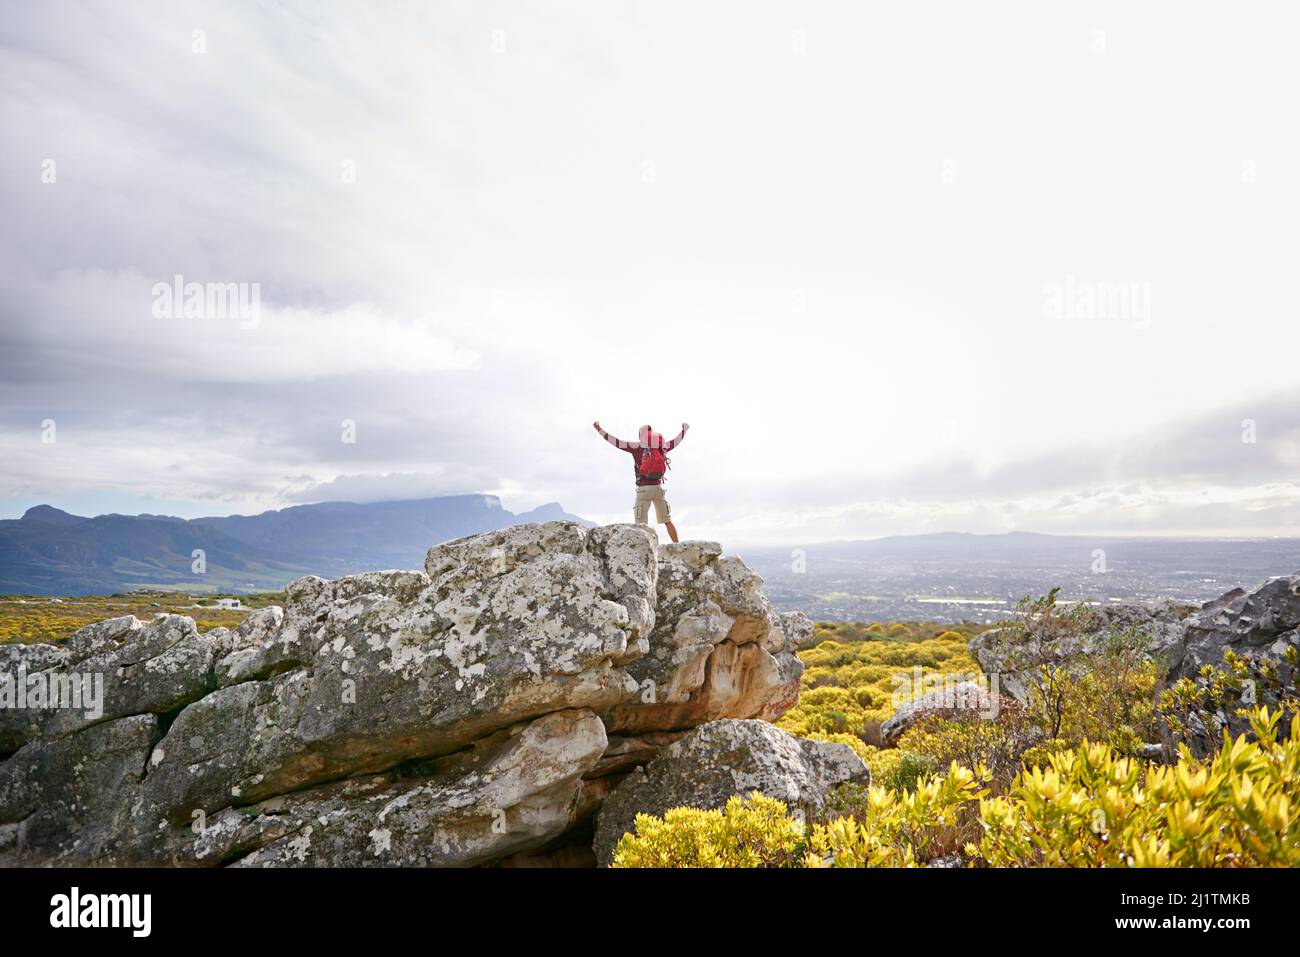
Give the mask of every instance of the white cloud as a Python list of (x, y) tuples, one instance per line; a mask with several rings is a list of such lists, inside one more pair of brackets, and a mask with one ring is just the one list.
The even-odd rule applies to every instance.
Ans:
[[(113, 363), (156, 379), (237, 383), (309, 380), (373, 372), (384, 374), (424, 374), (479, 368), (480, 355), (435, 332), (426, 316), (413, 319), (391, 315), (369, 303), (355, 302), (333, 308), (285, 306), (261, 290), (256, 271), (241, 275), (177, 274), (146, 277), (135, 271), (62, 270), (45, 283), (21, 291), (22, 298), (40, 313), (9, 333), (20, 340), (26, 359), (54, 363), (74, 346), (84, 370), (111, 376)], [(223, 286), (228, 283), (248, 288), (241, 301), (214, 314), (184, 315), (182, 297), (156, 294), (155, 289), (169, 290), (175, 285)], [(49, 368), (49, 378), (58, 378), (65, 369)]]
[(345, 501), (366, 502), (415, 499), (443, 495), (479, 492), (493, 489), (499, 482), (490, 470), (463, 466), (444, 468), (436, 473), (402, 473), (341, 475), (326, 482), (314, 482), (285, 494), (287, 500), (297, 502)]
[[(1300, 235), (1281, 227), (1300, 207), (1300, 181), (1289, 175), (1300, 131), (1276, 120), (1288, 107), (1287, 38), (1228, 21), (1186, 21), (1171, 45), (1166, 11), (1130, 8), (1110, 18), (1107, 56), (1090, 51), (1092, 25), (1035, 7), (1020, 32), (957, 3), (943, 10), (599, 4), (592, 0), (533, 9), (502, 4), (242, 7), (204, 3), (14, 9), (0, 26), (0, 116), (11, 139), (0, 160), (0, 194), (10, 223), (0, 240), (3, 495), (16, 511), (43, 498), (110, 490), (125, 502), (151, 498), (257, 509), (320, 494), (407, 494), (481, 479), (519, 508), (554, 499), (591, 518), (627, 517), (628, 459), (592, 438), (591, 419), (628, 434), (647, 419), (668, 432), (685, 419), (695, 428), (675, 457), (670, 486), (683, 531), (736, 539), (859, 535), (947, 527), (1155, 524), (1197, 530), (1208, 511), (1178, 491), (1188, 483), (1217, 488), (1215, 527), (1262, 528), (1291, 506), (1277, 470), (1296, 464), (1300, 433), (1265, 421), (1300, 354), (1300, 330), (1287, 286)], [(193, 281), (259, 283), (262, 321), (158, 320), (150, 310), (151, 287), (178, 273)], [(1150, 284), (1151, 324), (1052, 319), (1043, 312), (1043, 286), (1066, 279)], [(34, 443), (44, 417), (63, 423), (57, 456)], [(1257, 453), (1235, 443), (1242, 414), (1260, 418)], [(1147, 487), (1143, 505), (1088, 489)], [(340, 444), (341, 420), (357, 421), (360, 441)], [(57, 161), (57, 184), (40, 182), (42, 159)], [(191, 52), (195, 26), (206, 30), (206, 52)]]

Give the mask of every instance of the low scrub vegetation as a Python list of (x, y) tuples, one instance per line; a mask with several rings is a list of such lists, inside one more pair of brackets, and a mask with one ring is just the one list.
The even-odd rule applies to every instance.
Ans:
[(949, 676), (980, 671), (967, 652), (967, 641), (985, 627), (893, 623), (869, 626), (821, 624), (799, 654), (806, 665), (801, 702), (777, 723), (793, 734), (852, 746), (872, 771), (870, 786), (844, 784), (830, 794), (821, 820), (806, 822), (757, 792), (716, 812), (675, 808), (661, 819), (642, 816), (617, 849), (616, 866), (719, 866), (792, 867), (940, 866), (1203, 867), (1300, 866), (1300, 817), (1293, 795), (1300, 772), (1300, 656), (1290, 647), (1279, 663), (1225, 651), (1223, 663), (1171, 682), (1145, 653), (1146, 637), (1121, 630), (1106, 635), (1087, 606), (1060, 608), (1053, 593), (1020, 603), (1018, 620), (1000, 626), (1012, 646), (1038, 651), (1048, 645), (1067, 653), (1042, 656), (1023, 704), (1003, 696), (994, 715), (972, 711), (937, 710), (920, 716), (889, 749), (880, 747), (879, 725), (894, 714), (898, 679), (916, 668)]
[(895, 713), (894, 698), (900, 676), (910, 676), (917, 666), (930, 672), (955, 675), (978, 673), (980, 669), (967, 650), (969, 640), (988, 626), (966, 623), (955, 625), (895, 622), (881, 625), (819, 623), (799, 654), (805, 665), (800, 701), (777, 722), (779, 727), (801, 737), (850, 743), (867, 759), (870, 748), (879, 744), (878, 726)]
[(663, 818), (638, 815), (635, 833), (623, 836), (613, 866), (814, 867), (926, 866), (1213, 867), (1300, 867), (1300, 819), (1291, 796), (1300, 773), (1300, 716), (1281, 728), (1281, 712), (1260, 708), (1249, 713), (1250, 734), (1226, 739), (1215, 755), (1197, 760), (1184, 745), (1175, 764), (1162, 766), (1124, 755), (1104, 743), (1085, 742), (1022, 769), (1000, 795), (987, 768), (952, 764), (943, 772), (922, 777), (910, 788), (842, 786), (824, 821), (808, 822), (788, 813), (784, 804), (754, 792), (746, 801), (734, 797), (724, 810), (671, 809)]
[[(235, 596), (196, 595), (166, 591), (141, 591), (113, 595), (60, 598), (37, 596), (0, 596), (0, 643), (60, 643), (87, 624), (129, 614), (146, 621), (159, 613), (174, 613), (193, 617), (200, 633), (216, 627), (237, 627), (250, 609), (283, 602), (283, 593), (264, 593)], [(219, 609), (214, 606), (218, 597), (239, 597), (242, 608), (235, 610)]]

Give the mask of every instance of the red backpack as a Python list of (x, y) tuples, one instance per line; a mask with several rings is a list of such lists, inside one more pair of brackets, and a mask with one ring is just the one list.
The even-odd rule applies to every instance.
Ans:
[(647, 446), (642, 448), (638, 460), (638, 474), (643, 478), (651, 480), (661, 480), (670, 466), (670, 462), (663, 449), (664, 440), (661, 434), (651, 432), (648, 437)]

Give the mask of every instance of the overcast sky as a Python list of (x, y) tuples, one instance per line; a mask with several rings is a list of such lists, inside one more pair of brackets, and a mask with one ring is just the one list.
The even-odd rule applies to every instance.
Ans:
[[(45, 501), (78, 512), (248, 513), (303, 502), (487, 491), (517, 511), (551, 500), (598, 522), (630, 519), (631, 459), (596, 439), (591, 421), (629, 438), (644, 421), (669, 434), (692, 423), (670, 471), (669, 496), (682, 534), (739, 545), (944, 530), (1223, 535), (1300, 534), (1300, 315), (1294, 281), (1300, 257), (1300, 129), (1294, 119), (1300, 69), (1288, 5), (648, 3), (195, 4), (7, 4), (0, 22), (0, 188), (6, 224), (0, 235), (0, 518)], [(156, 286), (183, 282), (243, 284), (259, 296), (256, 314), (169, 315)]]

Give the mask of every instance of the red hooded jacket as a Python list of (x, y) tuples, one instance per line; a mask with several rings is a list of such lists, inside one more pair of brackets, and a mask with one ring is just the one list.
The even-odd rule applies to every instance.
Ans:
[(675, 448), (684, 439), (685, 431), (680, 432), (674, 439), (665, 441), (662, 435), (651, 430), (649, 426), (643, 426), (639, 433), (641, 441), (629, 442), (616, 438), (603, 429), (599, 430), (602, 437), (612, 445), (630, 453), (633, 457), (635, 479), (637, 487), (657, 486), (662, 484), (664, 478), (652, 479), (643, 477), (641, 473), (642, 452), (650, 448), (661, 448), (665, 453)]

